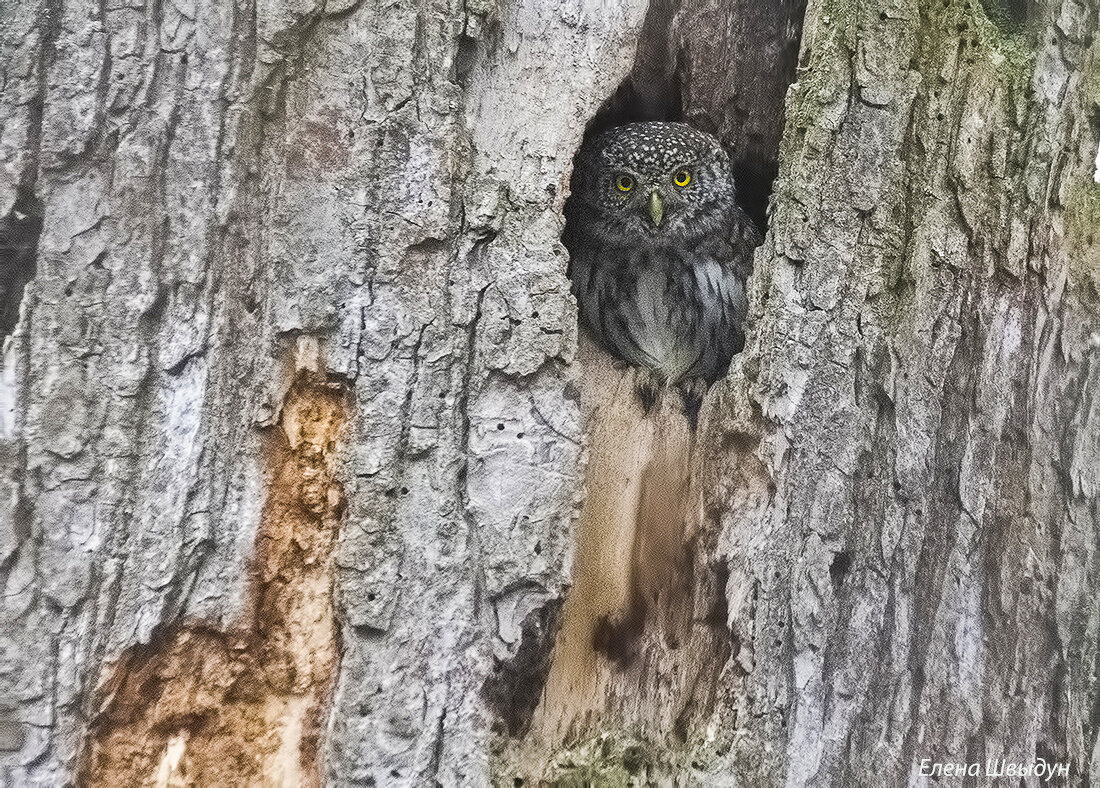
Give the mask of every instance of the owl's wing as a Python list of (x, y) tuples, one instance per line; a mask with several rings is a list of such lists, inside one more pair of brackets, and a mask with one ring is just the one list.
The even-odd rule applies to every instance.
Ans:
[(713, 369), (706, 377), (710, 380), (725, 373), (725, 367), (732, 355), (741, 351), (744, 345), (744, 324), (748, 308), (747, 293), (747, 280), (751, 273), (754, 249), (763, 241), (762, 233), (745, 213), (738, 208), (727, 232), (712, 239), (713, 246), (708, 256), (715, 260), (720, 261), (724, 272), (722, 286), (714, 288), (722, 302), (720, 321), (708, 322), (715, 334), (710, 338), (718, 350), (717, 357), (727, 363)]
[(764, 241), (763, 233), (746, 213), (738, 207), (725, 240), (729, 247), (728, 256), (732, 272), (743, 282), (747, 280), (752, 271), (752, 263), (754, 250)]

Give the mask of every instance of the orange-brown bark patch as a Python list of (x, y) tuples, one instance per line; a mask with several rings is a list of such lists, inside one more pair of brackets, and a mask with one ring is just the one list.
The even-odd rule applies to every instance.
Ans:
[(344, 387), (304, 373), (288, 394), (268, 452), (269, 488), (251, 567), (251, 608), (240, 623), (221, 630), (191, 621), (169, 627), (147, 644), (135, 646), (114, 665), (97, 698), (81, 764), (81, 785), (123, 786), (316, 785), (320, 782), (318, 755), (321, 731), (339, 660), (339, 638), (333, 614), (331, 553), (344, 508), (341, 486), (334, 475), (337, 446), (350, 409)]

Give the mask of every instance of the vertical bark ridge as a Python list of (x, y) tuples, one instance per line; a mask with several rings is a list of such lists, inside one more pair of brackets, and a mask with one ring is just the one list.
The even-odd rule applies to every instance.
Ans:
[[(1096, 646), (1096, 617), (1086, 612), (1094, 587), (1095, 510), (1081, 531), (1078, 496), (1057, 468), (1066, 436), (1094, 426), (1062, 421), (1095, 374), (1076, 336), (1097, 318), (1097, 300), (1085, 291), (1075, 235), (1063, 222), (1087, 184), (1092, 135), (1083, 134), (1096, 44), (1087, 33), (1097, 9), (1056, 2), (1037, 7), (1025, 26), (999, 24), (975, 2), (854, 7), (842, 2), (810, 5), (799, 78), (789, 99), (787, 128), (769, 241), (754, 278), (755, 327), (744, 367), (755, 372), (742, 386), (770, 422), (764, 440), (776, 489), (767, 541), (790, 556), (793, 572), (769, 574), (766, 555), (729, 584), (761, 589), (755, 605), (730, 603), (735, 629), (755, 632), (756, 666), (740, 689), (764, 713), (753, 718), (725, 762), (732, 769), (765, 742), (783, 742), (784, 753), (771, 763), (791, 785), (861, 781), (904, 784), (923, 758), (942, 761), (996, 758), (1028, 763), (1039, 754), (1070, 766), (1077, 779), (1091, 771), (1089, 746), (1075, 731), (1091, 729), (1083, 691)], [(842, 554), (851, 564), (839, 583), (828, 570)]]

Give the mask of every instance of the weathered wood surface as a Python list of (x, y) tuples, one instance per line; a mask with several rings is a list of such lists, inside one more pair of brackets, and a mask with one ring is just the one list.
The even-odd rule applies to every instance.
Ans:
[[(98, 4), (24, 0), (0, 5), (0, 213), (9, 224), (41, 203), (44, 219), (35, 262), (0, 367), (0, 762), (7, 785), (60, 785), (91, 768), (130, 665), (157, 665), (147, 707), (127, 717), (153, 766), (149, 784), (178, 784), (224, 718), (193, 666), (230, 665), (211, 681), (275, 712), (244, 737), (258, 748), (248, 779), (346, 784), (509, 784), (515, 774), (624, 781), (629, 771), (705, 784), (792, 785), (908, 784), (921, 759), (1070, 762), (1073, 782), (1100, 780), (1099, 592), (1100, 380), (1100, 189), (1093, 180), (1100, 124), (1100, 10), (1094, 0), (1049, 0), (1026, 9), (971, 2), (810, 2), (787, 110), (768, 238), (756, 255), (749, 346), (704, 404), (693, 483), (701, 511), (695, 520), (693, 636), (676, 650), (653, 630), (634, 666), (612, 673), (604, 709), (552, 755), (526, 740), (560, 607), (570, 582), (585, 452), (575, 317), (559, 237), (571, 159), (587, 124), (628, 74), (678, 52), (680, 68), (649, 73), (651, 112), (682, 102), (682, 114), (741, 150), (779, 131), (775, 117), (762, 118), (748, 65), (768, 57), (736, 40), (755, 27), (738, 2), (639, 2), (369, 2)], [(332, 608), (339, 663), (304, 680), (297, 660), (329, 622), (307, 621), (294, 596), (315, 578), (332, 577)], [(338, 531), (323, 571), (294, 571), (299, 544), (268, 529), (301, 501), (294, 523), (329, 523)], [(195, 632), (245, 656), (172, 661)], [(326, 715), (294, 723), (288, 713), (332, 685)], [(1, 264), (3, 308), (17, 288)], [(296, 424), (347, 424), (305, 436)]]

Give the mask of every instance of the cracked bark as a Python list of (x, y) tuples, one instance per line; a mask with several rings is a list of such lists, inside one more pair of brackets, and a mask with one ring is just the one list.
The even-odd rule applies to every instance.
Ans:
[[(907, 784), (922, 759), (1068, 761), (1074, 782), (1100, 781), (1098, 546), (1100, 199), (1093, 177), (1100, 127), (1100, 12), (1094, 0), (808, 3), (792, 89), (777, 89), (802, 7), (716, 0), (642, 3), (345, 2), (112, 5), (25, 0), (0, 6), (0, 217), (43, 215), (30, 266), (26, 233), (0, 245), (4, 331), (0, 399), (0, 765), (12, 786), (70, 783), (120, 718), (105, 694), (169, 632), (196, 631), (218, 644), (249, 612), (266, 512), (282, 500), (264, 452), (302, 375), (348, 389), (345, 432), (324, 454), (345, 501), (330, 570), (338, 663), (315, 683), (326, 699), (306, 722), (302, 761), (332, 784), (512, 784), (513, 778), (625, 782), (628, 777), (758, 785)], [(602, 106), (604, 123), (616, 112), (675, 114), (721, 135), (741, 159), (758, 210), (770, 184), (769, 158), (782, 131), (767, 240), (756, 255), (748, 347), (705, 401), (695, 462), (691, 636), (677, 645), (647, 630), (634, 665), (608, 671), (605, 692), (565, 742), (531, 729), (572, 570), (586, 445), (580, 379), (602, 362), (581, 350), (558, 236), (573, 152)], [(148, 779), (169, 781), (202, 758), (203, 737), (166, 729)]]

